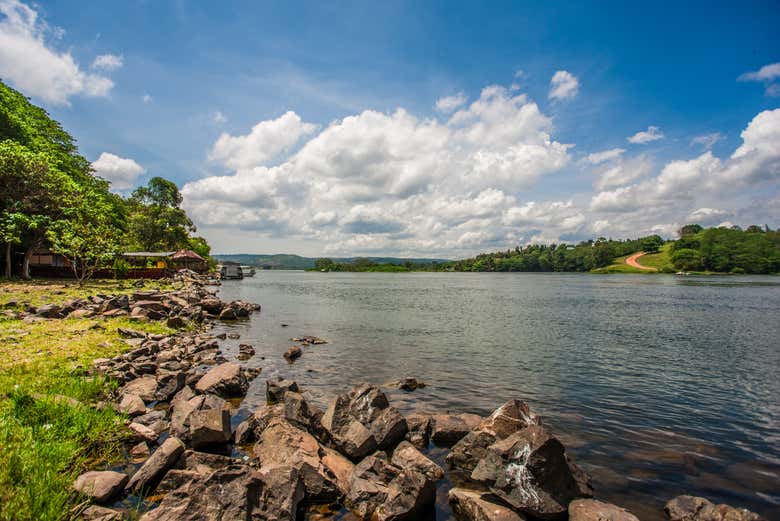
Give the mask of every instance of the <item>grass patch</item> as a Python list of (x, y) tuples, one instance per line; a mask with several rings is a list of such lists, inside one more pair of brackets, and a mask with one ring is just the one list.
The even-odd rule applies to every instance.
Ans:
[(675, 271), (671, 259), (671, 251), (672, 243), (668, 242), (662, 246), (659, 252), (641, 256), (637, 261), (642, 265), (655, 268), (661, 271)]
[(100, 294), (130, 294), (136, 291), (154, 289), (168, 290), (173, 288), (169, 282), (145, 280), (143, 287), (135, 287), (131, 280), (90, 280), (80, 287), (75, 283), (64, 282), (60, 279), (56, 280), (10, 281), (0, 279), (0, 306), (3, 306), (10, 301), (23, 302), (36, 306), (47, 304), (61, 304), (68, 300)]
[[(78, 512), (74, 509), (77, 499), (69, 488), (77, 475), (100, 462), (108, 462), (118, 459), (127, 431), (123, 424), (124, 417), (109, 409), (99, 410), (91, 406), (113, 389), (115, 384), (100, 377), (90, 377), (85, 373), (95, 358), (114, 356), (131, 348), (117, 335), (117, 327), (126, 327), (153, 333), (169, 333), (173, 331), (159, 323), (134, 322), (125, 317), (107, 318), (48, 320), (29, 323), (0, 316), (0, 520), (59, 520), (75, 518)], [(30, 303), (47, 304), (46, 296), (53, 291), (66, 291), (53, 294), (63, 300), (99, 292), (116, 293), (116, 285), (98, 284), (101, 290), (95, 291), (95, 286), (62, 288), (63, 284), (13, 284), (13, 291), (3, 284), (5, 301), (17, 298), (14, 294), (27, 295)], [(128, 292), (138, 288), (128, 287)]]

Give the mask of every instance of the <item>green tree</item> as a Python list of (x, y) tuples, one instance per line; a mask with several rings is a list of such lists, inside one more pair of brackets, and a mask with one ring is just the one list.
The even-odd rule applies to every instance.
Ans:
[[(182, 197), (176, 185), (172, 182), (159, 177), (153, 177), (146, 186), (137, 188), (132, 194), (128, 202), (130, 211), (128, 231), (128, 241), (131, 248), (147, 251), (168, 251), (187, 248), (191, 246), (190, 233), (195, 232), (196, 228), (180, 205), (182, 201)], [(205, 240), (201, 239), (200, 250), (205, 244)]]
[(658, 252), (663, 245), (665, 241), (658, 235), (654, 235), (647, 237), (642, 240), (642, 250), (646, 253), (653, 253)]
[(686, 271), (692, 271), (701, 270), (703, 266), (701, 254), (697, 250), (689, 249), (681, 249), (674, 252), (672, 256), (672, 261), (675, 267), (675, 268)]
[(688, 224), (681, 227), (678, 231), (678, 235), (681, 237), (685, 237), (685, 236), (697, 234), (703, 230), (702, 226), (695, 224)]
[(315, 268), (320, 271), (329, 271), (333, 268), (335, 264), (331, 259), (327, 258), (319, 258), (315, 260)]

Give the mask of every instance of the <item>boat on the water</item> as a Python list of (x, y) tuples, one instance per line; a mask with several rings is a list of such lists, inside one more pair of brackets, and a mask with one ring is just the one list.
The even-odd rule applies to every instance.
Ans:
[(254, 276), (256, 272), (254, 267), (253, 266), (245, 265), (241, 265), (240, 268), (244, 277), (252, 277)]
[(242, 268), (239, 264), (226, 262), (218, 266), (219, 271), (221, 279), (244, 279), (244, 274)]

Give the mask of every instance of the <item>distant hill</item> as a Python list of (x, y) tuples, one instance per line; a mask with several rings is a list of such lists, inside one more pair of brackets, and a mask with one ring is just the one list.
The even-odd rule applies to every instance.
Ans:
[[(215, 254), (211, 256), (219, 261), (230, 261), (252, 266), (268, 269), (281, 269), (300, 270), (313, 268), (315, 263), (316, 258), (305, 257), (289, 254)], [(447, 262), (448, 259), (397, 258), (393, 257), (349, 257), (347, 258), (330, 258), (335, 262), (339, 263), (341, 262), (346, 263), (353, 262), (359, 258), (366, 258), (379, 264), (387, 263), (400, 265), (406, 262), (420, 263), (421, 264)]]

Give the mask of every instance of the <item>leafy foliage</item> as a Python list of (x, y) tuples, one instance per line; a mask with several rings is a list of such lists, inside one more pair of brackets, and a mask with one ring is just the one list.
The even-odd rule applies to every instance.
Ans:
[[(753, 225), (744, 230), (737, 228), (711, 228), (705, 229), (698, 227), (699, 231), (692, 233), (686, 233), (672, 246), (672, 259), (676, 268), (688, 271), (708, 271), (726, 273), (748, 273), (763, 274), (780, 272), (780, 231)], [(689, 225), (684, 228), (698, 225)]]

